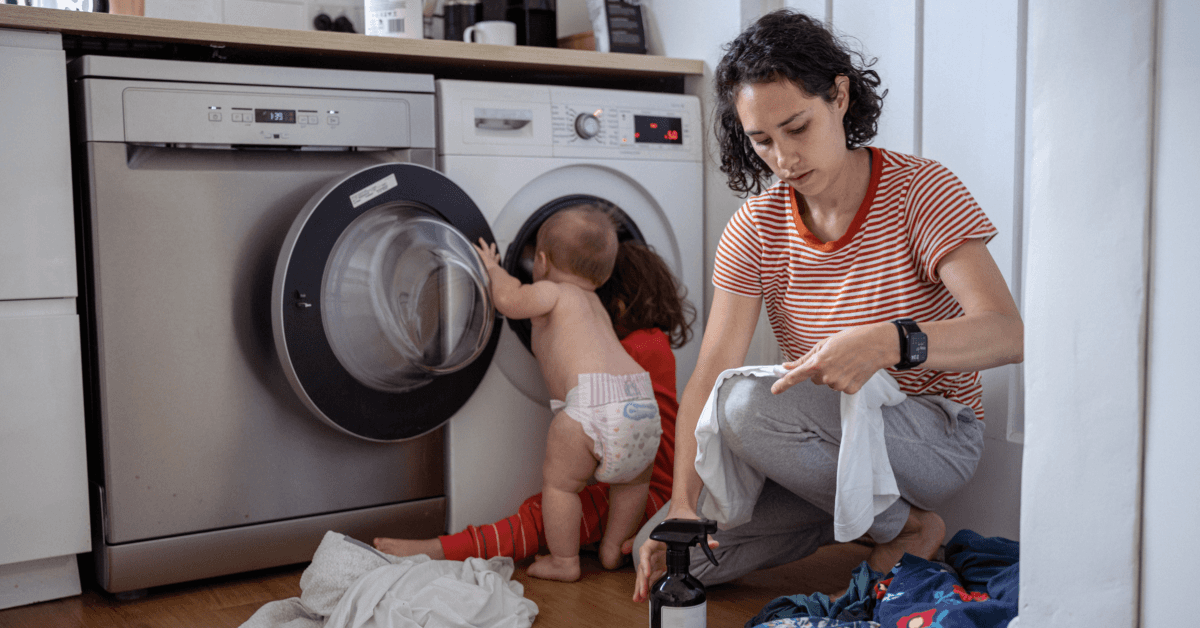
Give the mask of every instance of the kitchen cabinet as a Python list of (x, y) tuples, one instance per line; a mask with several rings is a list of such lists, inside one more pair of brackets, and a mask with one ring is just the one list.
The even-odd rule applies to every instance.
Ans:
[(75, 555), (90, 551), (79, 316), (76, 307), (77, 293), (73, 203), (65, 65), (60, 34), (0, 30), (0, 134), (0, 435), (0, 609), (78, 594), (81, 588)]

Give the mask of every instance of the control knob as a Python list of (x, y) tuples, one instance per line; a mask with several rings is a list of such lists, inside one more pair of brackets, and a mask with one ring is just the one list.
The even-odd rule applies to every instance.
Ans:
[(574, 124), (577, 135), (583, 139), (592, 139), (600, 132), (600, 121), (596, 115), (589, 113), (584, 113), (577, 116)]

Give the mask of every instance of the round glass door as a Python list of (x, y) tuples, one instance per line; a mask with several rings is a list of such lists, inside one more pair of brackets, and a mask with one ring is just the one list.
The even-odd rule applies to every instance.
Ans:
[(421, 386), (438, 376), (455, 372), (472, 363), (487, 347), (495, 317), (487, 271), (471, 245), (459, 231), (424, 208), (398, 202), (375, 207), (351, 222), (335, 245), (322, 281), (322, 315), (326, 333), (338, 360), (356, 380), (378, 391), (401, 393)]
[(340, 431), (366, 440), (391, 441), (417, 437), (441, 426), (465, 404), (484, 377), (494, 355), (500, 335), (486, 271), (471, 242), (495, 242), (490, 227), (476, 205), (461, 188), (437, 171), (407, 162), (373, 165), (330, 182), (307, 203), (295, 220), (280, 252), (272, 292), (272, 321), (277, 355), (294, 392), (315, 416)]

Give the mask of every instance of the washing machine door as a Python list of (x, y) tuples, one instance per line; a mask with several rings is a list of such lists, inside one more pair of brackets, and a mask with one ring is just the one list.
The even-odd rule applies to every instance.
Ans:
[(370, 166), (330, 182), (309, 201), (294, 222), (280, 252), (273, 285), (272, 320), (277, 352), (292, 388), (315, 416), (338, 430), (371, 441), (393, 441), (416, 437), (440, 426), (459, 410), (482, 380), (500, 337), (487, 271), (471, 244), (481, 239), (494, 243), (490, 228), (476, 205), (456, 184), (434, 170), (416, 164), (392, 163)]

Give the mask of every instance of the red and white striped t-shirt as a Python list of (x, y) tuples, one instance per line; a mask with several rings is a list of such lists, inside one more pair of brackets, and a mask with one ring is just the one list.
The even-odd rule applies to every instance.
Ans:
[[(944, 256), (969, 238), (991, 239), (998, 232), (961, 182), (938, 162), (872, 147), (872, 172), (867, 194), (846, 233), (836, 241), (822, 243), (802, 222), (792, 187), (781, 182), (747, 201), (726, 225), (716, 253), (713, 282), (716, 287), (746, 297), (762, 297), (772, 328), (785, 355), (792, 361), (806, 354), (816, 343), (848, 327), (911, 318), (920, 323), (961, 317), (962, 309), (938, 277), (937, 266)], [(907, 395), (939, 395), (973, 408), (978, 418), (983, 419), (981, 376), (977, 372), (957, 373), (917, 368), (905, 371), (889, 370)]]

